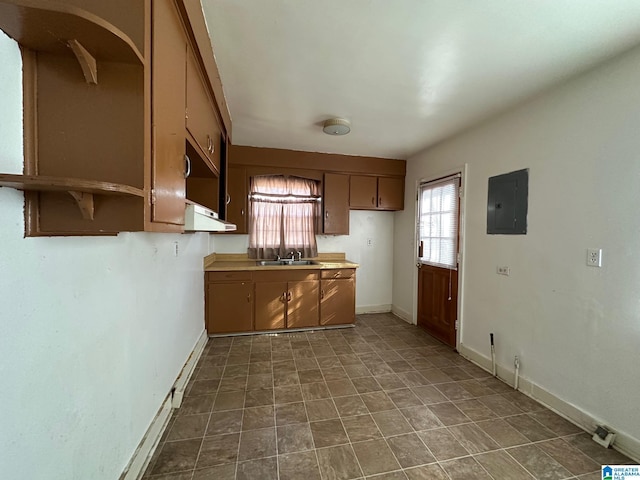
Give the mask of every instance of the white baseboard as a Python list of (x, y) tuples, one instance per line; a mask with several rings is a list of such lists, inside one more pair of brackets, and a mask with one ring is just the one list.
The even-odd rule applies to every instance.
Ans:
[(400, 318), (410, 324), (414, 324), (412, 316), (412, 314), (394, 305), (392, 305), (391, 311), (392, 313)]
[[(596, 425), (608, 425), (606, 421), (597, 418), (574, 405), (567, 402), (541, 387), (532, 381), (520, 375), (518, 383), (519, 391), (542, 404), (588, 433), (594, 432)], [(622, 432), (616, 431), (617, 435), (612, 448), (635, 460), (640, 462), (640, 441)], [(485, 370), (491, 373), (491, 359), (461, 343), (458, 350), (461, 355)], [(515, 381), (515, 369), (496, 364), (497, 377), (509, 385), (513, 386)]]
[(384, 313), (391, 312), (391, 304), (384, 304), (380, 305), (368, 305), (356, 306), (356, 314), (377, 313)]
[(143, 438), (135, 451), (129, 463), (120, 477), (120, 480), (139, 480), (142, 476), (157, 447), (162, 436), (168, 424), (171, 414), (173, 408), (178, 408), (184, 395), (184, 391), (188, 382), (203, 351), (208, 339), (206, 332), (204, 329), (185, 363), (185, 364), (146, 432)]

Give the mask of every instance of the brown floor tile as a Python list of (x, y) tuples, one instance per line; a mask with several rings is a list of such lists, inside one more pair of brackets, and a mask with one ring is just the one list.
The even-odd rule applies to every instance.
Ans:
[(384, 391), (392, 390), (400, 388), (405, 388), (406, 386), (398, 376), (394, 373), (395, 374), (389, 374), (375, 377), (381, 387)]
[(472, 457), (465, 457), (460, 459), (450, 460), (440, 464), (452, 480), (492, 480), (492, 478), (480, 464)]
[(169, 433), (166, 438), (166, 441), (184, 440), (203, 437), (209, 418), (209, 414), (203, 414), (199, 415), (177, 416), (173, 422)]
[(416, 431), (418, 431), (436, 428), (443, 426), (434, 413), (426, 406), (417, 406), (413, 407), (408, 407), (400, 410), (407, 420)]
[(468, 379), (470, 380), (459, 381), (458, 383), (474, 397), (478, 398), (479, 397), (494, 395), (494, 391), (485, 385), (482, 384), (475, 379)]
[(425, 404), (441, 403), (447, 401), (447, 398), (434, 386), (421, 386), (419, 387), (413, 387), (412, 390), (415, 395)]
[(494, 451), (474, 456), (475, 460), (483, 466), (488, 473), (496, 479), (515, 480), (533, 480), (533, 477), (507, 453), (503, 451)]
[(421, 400), (415, 395), (413, 391), (408, 388), (399, 388), (401, 389), (386, 391), (387, 394), (398, 408), (402, 408), (419, 405), (423, 404)]
[(210, 417), (206, 432), (206, 436), (211, 436), (239, 432), (241, 428), (243, 414), (243, 410), (231, 410), (229, 411), (213, 412)]
[(192, 382), (190, 387), (187, 391), (187, 396), (196, 396), (203, 395), (212, 394), (217, 392), (220, 384), (221, 384), (221, 380), (217, 379), (213, 379), (209, 380), (196, 380)]
[(373, 418), (381, 432), (385, 437), (412, 432), (414, 431), (412, 427), (399, 410), (392, 410), (373, 414), (372, 415)]
[(222, 378), (234, 377), (247, 376), (249, 373), (249, 364), (244, 364), (242, 365), (227, 365), (224, 369)]
[(332, 397), (337, 397), (344, 396), (353, 395), (357, 393), (353, 384), (350, 379), (343, 379), (341, 380), (335, 380), (326, 382), (328, 389)]
[(450, 382), (454, 379), (452, 379), (441, 370), (437, 368), (431, 368), (427, 369), (423, 369), (419, 370), (421, 374), (433, 384)]
[(304, 402), (306, 407), (309, 421), (314, 421), (325, 420), (338, 417), (339, 416), (332, 399), (324, 399), (320, 400)]
[(218, 392), (244, 391), (246, 388), (248, 378), (245, 374), (244, 376), (228, 377), (223, 377), (218, 388)]
[(549, 410), (543, 410), (541, 411), (532, 412), (528, 414), (534, 419), (557, 435), (562, 436), (580, 433), (583, 431), (580, 428), (560, 416)]
[(429, 465), (423, 466), (407, 469), (404, 472), (409, 480), (450, 480), (449, 478), (442, 468), (437, 464), (431, 464)]
[(269, 458), (264, 458), (242, 462), (238, 462), (236, 478), (238, 480), (253, 480), (257, 479), (264, 480), (278, 480), (278, 469), (276, 457)]
[(294, 453), (278, 456), (279, 466), (279, 480), (297, 480), (301, 479), (308, 480), (321, 480), (320, 471), (315, 452), (302, 452), (298, 453)]
[(222, 435), (204, 438), (196, 465), (196, 469), (234, 463), (238, 460), (238, 447), (241, 434), (235, 433), (233, 434)]
[(473, 454), (485, 452), (498, 449), (499, 445), (493, 440), (477, 426), (473, 424), (467, 424), (449, 427), (449, 430), (464, 447), (468, 451)]
[(235, 464), (226, 464), (228, 465), (223, 465), (196, 470), (194, 471), (192, 480), (235, 480), (236, 466)]
[(245, 407), (253, 407), (269, 405), (274, 405), (274, 388), (266, 388), (264, 389), (247, 391), (245, 394)]
[(296, 424), (277, 427), (277, 437), (278, 453), (279, 455), (314, 449), (313, 439), (310, 427), (308, 423), (304, 423), (302, 424)]
[(267, 406), (249, 408), (245, 408), (242, 420), (242, 430), (244, 431), (272, 427), (275, 425), (274, 412), (274, 406), (269, 405)]
[(485, 421), (475, 423), (479, 427), (499, 444), (502, 448), (515, 446), (529, 443), (528, 439), (509, 424), (502, 419), (493, 419)]
[(362, 471), (359, 466), (357, 458), (351, 445), (340, 445), (342, 446), (330, 447), (316, 450), (319, 466), (323, 479), (340, 480), (349, 480), (363, 477)]
[(213, 404), (216, 396), (210, 393), (209, 395), (205, 395), (189, 397), (185, 397), (180, 408), (175, 413), (179, 416), (209, 413), (213, 408)]
[(476, 399), (469, 400), (465, 400), (453, 402), (456, 407), (462, 411), (467, 417), (474, 421), (480, 421), (495, 418), (497, 418), (497, 415)]
[(238, 454), (238, 460), (241, 461), (273, 456), (277, 454), (276, 441), (276, 432), (274, 427), (256, 430), (242, 431), (240, 438), (240, 446)]
[(325, 382), (318, 383), (313, 383), (305, 384), (301, 385), (303, 399), (307, 401), (327, 398), (331, 397), (329, 391)]
[(335, 405), (337, 409), (340, 416), (343, 417), (358, 415), (368, 414), (369, 411), (363, 401), (359, 395), (355, 395), (351, 396), (339, 397), (333, 399)]
[(342, 422), (351, 443), (375, 439), (383, 437), (371, 415), (362, 415), (360, 416), (346, 417), (342, 419)]
[(459, 367), (444, 367), (440, 370), (450, 377), (453, 381), (458, 381), (471, 379), (473, 377), (467, 372)]
[(279, 371), (274, 370), (273, 376), (274, 380), (274, 386), (279, 387), (277, 386), (282, 386), (295, 385), (300, 384), (300, 382), (297, 371)]
[(321, 371), (326, 382), (330, 382), (330, 381), (347, 379), (348, 377), (346, 372), (342, 366), (336, 367), (321, 367)]
[(562, 439), (555, 439), (539, 443), (536, 446), (545, 452), (573, 474), (578, 475), (584, 474), (596, 471), (600, 472), (601, 465), (597, 463), (588, 457), (577, 448), (571, 445)]
[(436, 387), (448, 400), (453, 401), (464, 400), (473, 398), (474, 396), (465, 389), (457, 382), (451, 383), (445, 383), (437, 384)]
[(273, 386), (273, 377), (271, 373), (266, 374), (257, 374), (248, 376), (247, 385), (247, 390), (252, 390), (270, 388)]
[(470, 422), (471, 420), (452, 403), (447, 402), (429, 405), (429, 409), (433, 412), (443, 425), (448, 426), (456, 425)]
[(577, 448), (588, 456), (597, 463), (602, 465), (607, 464), (622, 464), (631, 463), (629, 458), (613, 449), (605, 449), (594, 442), (589, 434), (584, 433), (567, 437), (565, 439), (569, 444)]
[(556, 437), (556, 435), (527, 414), (523, 414), (504, 418), (506, 422), (507, 422), (532, 442), (534, 442), (549, 439)]
[(412, 467), (432, 463), (436, 461), (435, 457), (431, 453), (421, 440), (417, 434), (413, 433), (392, 437), (387, 439), (387, 443), (395, 455), (398, 461), (403, 468)]
[(416, 387), (420, 386), (429, 385), (431, 382), (427, 379), (418, 371), (412, 370), (413, 371), (399, 372), (397, 373), (398, 377), (409, 387)]
[(514, 447), (505, 451), (514, 458), (524, 467), (537, 478), (542, 478), (546, 480), (557, 480), (566, 478), (571, 476), (570, 472), (543, 451), (534, 445), (524, 445), (526, 446)]
[(304, 423), (308, 422), (305, 407), (303, 402), (289, 404), (276, 406), (276, 425), (281, 426), (299, 423)]
[(365, 475), (372, 475), (391, 471), (399, 469), (400, 467), (388, 444), (382, 439), (363, 442), (357, 442), (352, 445), (361, 467)]
[(297, 358), (295, 362), (297, 370), (301, 371), (306, 370), (319, 370), (319, 365), (315, 358)]
[(303, 400), (301, 386), (299, 385), (291, 385), (289, 386), (280, 386), (274, 388), (275, 402), (277, 404), (284, 404), (289, 403), (300, 402)]
[(382, 388), (375, 379), (375, 377), (368, 377), (353, 378), (352, 382), (358, 393), (362, 394), (365, 393), (369, 393), (382, 390)]
[(245, 392), (241, 391), (242, 392), (230, 392), (218, 393), (215, 400), (213, 407), (214, 412), (218, 411), (233, 410), (240, 409), (244, 407)]
[(348, 443), (349, 440), (343, 426), (341, 421), (338, 419), (333, 419), (331, 420), (326, 420), (310, 423), (310, 428), (312, 433), (315, 446), (318, 448), (333, 446)]
[(437, 460), (441, 461), (459, 457), (466, 456), (469, 454), (459, 441), (445, 428), (440, 428), (419, 432), (418, 434), (424, 443), (430, 450)]
[(151, 473), (154, 474), (164, 474), (178, 472), (193, 469), (196, 463), (202, 439), (192, 439), (188, 440), (169, 442), (164, 444), (156, 460)]
[(545, 407), (529, 397), (520, 392), (515, 391), (508, 393), (502, 394), (503, 397), (512, 403), (525, 412), (530, 412), (542, 410), (546, 409)]
[(301, 384), (324, 382), (324, 377), (319, 369), (312, 370), (308, 370), (298, 371), (299, 380)]
[(379, 391), (360, 395), (361, 397), (367, 407), (371, 413), (373, 413), (381, 411), (392, 410), (396, 408), (395, 404), (392, 401), (387, 395), (384, 391)]

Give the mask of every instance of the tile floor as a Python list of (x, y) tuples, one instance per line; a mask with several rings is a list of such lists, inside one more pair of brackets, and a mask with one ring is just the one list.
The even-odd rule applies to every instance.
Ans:
[(356, 328), (275, 335), (217, 338), (210, 340), (188, 388), (182, 407), (175, 411), (161, 443), (143, 478), (150, 480), (294, 480), (378, 479), (387, 480), (450, 479), (454, 480), (491, 479), (502, 480), (539, 479), (600, 479), (600, 464), (634, 463), (621, 454), (596, 445), (585, 432), (479, 369), (420, 330), (389, 314), (358, 315)]

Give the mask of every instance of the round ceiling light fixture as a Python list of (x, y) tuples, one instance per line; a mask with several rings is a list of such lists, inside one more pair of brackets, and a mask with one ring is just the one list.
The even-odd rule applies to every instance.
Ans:
[(340, 136), (348, 134), (351, 130), (349, 121), (341, 118), (332, 118), (325, 121), (323, 125), (323, 130), (325, 134), (336, 136)]

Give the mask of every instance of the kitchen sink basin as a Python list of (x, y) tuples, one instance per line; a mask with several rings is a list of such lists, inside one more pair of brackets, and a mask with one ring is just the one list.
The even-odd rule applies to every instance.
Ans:
[(318, 263), (312, 260), (288, 260), (285, 259), (281, 260), (260, 260), (256, 262), (256, 266), (298, 266), (313, 265), (317, 265)]

